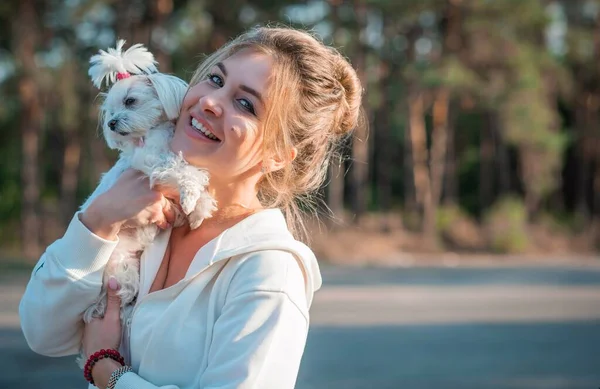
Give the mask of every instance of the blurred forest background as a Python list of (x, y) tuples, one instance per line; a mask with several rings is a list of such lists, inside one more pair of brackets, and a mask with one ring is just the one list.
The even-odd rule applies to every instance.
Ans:
[(116, 157), (105, 145), (98, 130), (97, 93), (87, 75), (89, 57), (102, 48), (113, 47), (117, 38), (146, 44), (159, 60), (161, 71), (173, 73), (187, 80), (201, 58), (251, 26), (277, 23), (311, 29), (326, 42), (339, 48), (355, 65), (366, 89), (364, 106), (370, 130), (360, 129), (346, 144), (343, 163), (332, 165), (328, 184), (322, 192), (334, 216), (325, 218), (327, 229), (314, 227), (316, 248), (327, 256), (384, 256), (397, 251), (440, 251), (512, 253), (593, 253), (600, 245), (600, 0), (317, 0), (300, 2), (288, 0), (44, 0), (5, 0), (0, 3), (0, 247), (5, 256), (34, 257), (49, 243), (62, 234), (71, 217)]

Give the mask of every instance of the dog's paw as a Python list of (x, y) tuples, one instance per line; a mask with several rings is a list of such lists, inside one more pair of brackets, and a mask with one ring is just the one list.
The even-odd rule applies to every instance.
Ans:
[(189, 215), (193, 212), (196, 207), (196, 205), (198, 198), (198, 194), (191, 191), (186, 191), (182, 190), (180, 193), (180, 204), (181, 208), (185, 215)]
[(136, 300), (139, 288), (132, 285), (128, 286), (121, 286), (119, 290), (118, 294), (121, 300), (121, 307), (123, 307), (134, 302)]
[(99, 318), (103, 317), (106, 310), (106, 293), (104, 290), (94, 304), (87, 308), (82, 317), (83, 321), (87, 324), (91, 322), (95, 318)]
[(80, 354), (75, 360), (76, 363), (81, 370), (83, 370), (87, 361), (87, 359), (83, 353), (82, 351)]
[(215, 210), (216, 212), (216, 201), (207, 193), (203, 193), (199, 198), (196, 204), (194, 211), (188, 215), (189, 224), (191, 229), (195, 229), (199, 227), (204, 219), (210, 218)]
[(195, 211), (203, 214), (204, 218), (208, 218), (212, 216), (213, 212), (217, 211), (217, 203), (215, 199), (207, 192), (203, 192), (200, 196), (197, 202), (196, 206)]
[(195, 229), (199, 227), (202, 223), (205, 218), (204, 214), (195, 210), (188, 215), (188, 219), (189, 225), (191, 229)]

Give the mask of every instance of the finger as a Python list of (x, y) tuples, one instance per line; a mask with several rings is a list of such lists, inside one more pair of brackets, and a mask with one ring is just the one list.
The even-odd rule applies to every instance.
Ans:
[(155, 220), (154, 224), (161, 229), (165, 229), (170, 228), (170, 225), (164, 217), (165, 216), (160, 216), (159, 218), (158, 216), (153, 219)]
[(175, 189), (171, 187), (162, 185), (156, 185), (155, 188), (157, 190), (165, 197), (168, 199), (172, 200), (175, 202), (179, 202), (179, 198), (180, 196), (179, 192)]
[(162, 212), (164, 216), (165, 221), (171, 225), (173, 224), (176, 218), (176, 212), (174, 206), (167, 198), (163, 196), (162, 203), (161, 202), (162, 208)]
[(119, 319), (120, 315), (121, 301), (120, 297), (118, 294), (119, 286), (115, 278), (111, 276), (108, 281), (107, 296), (107, 305), (105, 315), (104, 317), (110, 319)]
[(165, 217), (162, 206), (160, 203), (160, 207), (157, 211), (153, 212), (153, 215), (151, 219), (151, 223), (155, 224), (157, 226), (161, 229), (166, 229), (170, 227), (170, 224)]

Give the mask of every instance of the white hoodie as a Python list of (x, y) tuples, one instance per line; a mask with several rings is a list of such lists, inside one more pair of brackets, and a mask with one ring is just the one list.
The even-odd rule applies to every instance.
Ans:
[[(184, 278), (173, 286), (148, 294), (149, 289), (160, 266), (169, 239), (170, 231), (163, 232), (146, 251), (141, 262), (140, 293), (130, 319), (123, 323), (124, 341), (134, 373), (126, 373), (117, 381), (116, 389), (225, 389), (236, 388), (285, 389), (294, 387), (306, 339), (309, 323), (308, 311), (314, 291), (321, 287), (321, 278), (317, 262), (310, 248), (292, 238), (280, 210), (268, 209), (252, 215), (222, 233), (197, 252)], [(75, 215), (64, 236), (49, 246), (34, 269), (19, 308), (21, 324), (27, 342), (34, 352), (49, 356), (76, 355), (79, 351), (83, 329), (82, 314), (100, 292), (103, 268), (117, 243), (102, 239), (91, 233)]]

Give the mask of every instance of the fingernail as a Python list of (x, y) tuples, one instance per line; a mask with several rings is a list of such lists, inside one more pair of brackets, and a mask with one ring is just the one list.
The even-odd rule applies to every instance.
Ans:
[(115, 277), (112, 276), (109, 278), (108, 285), (111, 290), (117, 290), (118, 288), (118, 284)]

